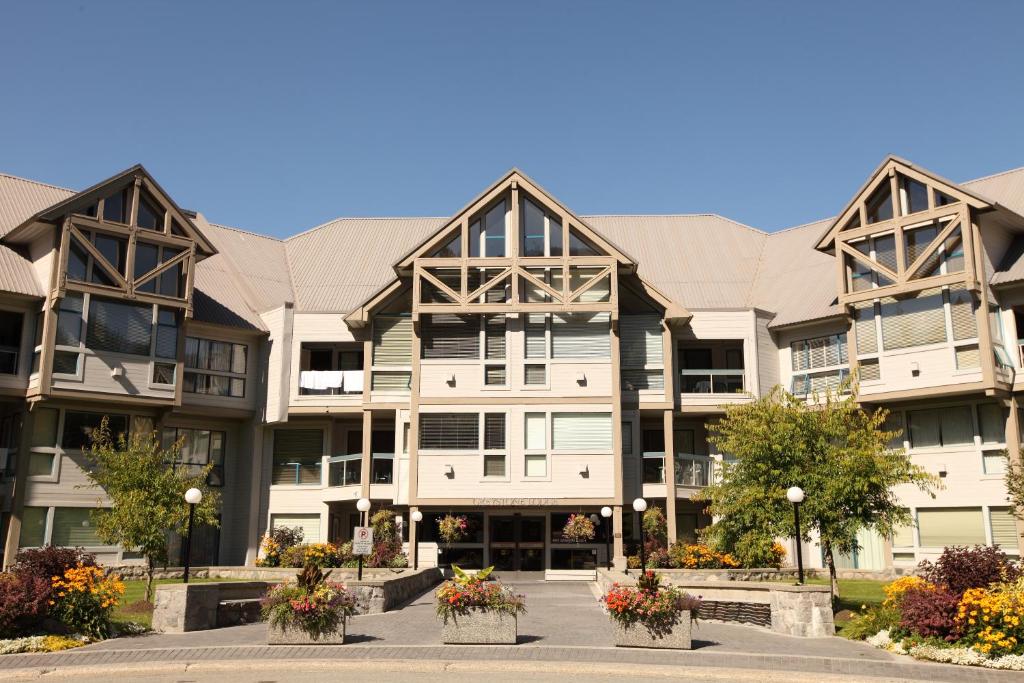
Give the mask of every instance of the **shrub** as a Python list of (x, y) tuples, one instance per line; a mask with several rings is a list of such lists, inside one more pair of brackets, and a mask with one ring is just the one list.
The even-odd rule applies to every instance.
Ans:
[(67, 570), (80, 566), (96, 567), (95, 555), (85, 552), (82, 548), (60, 547), (50, 545), (41, 548), (21, 550), (15, 557), (15, 563), (11, 571), (20, 576), (28, 576), (42, 578), (49, 586), (53, 576), (62, 577)]
[(955, 641), (959, 635), (959, 627), (956, 619), (958, 612), (960, 596), (944, 587), (921, 587), (910, 588), (903, 592), (900, 607), (900, 615), (899, 629), (904, 632), (927, 638), (938, 638), (948, 642)]
[[(288, 548), (280, 554), (279, 567), (303, 568), (307, 565), (311, 564), (320, 568), (332, 568), (344, 566), (346, 558), (339, 547), (331, 543), (314, 543), (296, 545)], [(351, 544), (348, 544), (349, 554), (351, 551)]]
[(289, 549), (302, 543), (304, 533), (301, 527), (273, 527), (271, 531), (263, 536), (260, 546), (260, 556), (256, 562), (257, 566), (272, 567), (281, 566), (281, 554)]
[(457, 620), (458, 616), (464, 616), (475, 610), (496, 612), (516, 616), (526, 612), (525, 600), (524, 596), (516, 594), (498, 582), (487, 580), (493, 569), (493, 565), (471, 576), (455, 565), (451, 565), (456, 578), (444, 583), (436, 592), (436, 614), (446, 625), (449, 620)]
[(26, 574), (0, 573), (0, 638), (9, 638), (25, 632), (32, 628), (46, 615), (50, 591), (50, 580)]
[(639, 578), (636, 588), (622, 586), (615, 584), (601, 599), (611, 619), (627, 629), (637, 624), (641, 624), (655, 636), (667, 635), (678, 622), (681, 614), (686, 611), (690, 612), (692, 618), (696, 618), (700, 605), (700, 600), (689, 595), (679, 588), (661, 586), (661, 577), (648, 570)]
[(309, 564), (298, 575), (295, 583), (287, 582), (273, 586), (262, 601), (262, 614), (271, 626), (286, 631), (293, 628), (299, 629), (315, 640), (336, 632), (345, 619), (356, 612), (356, 595), (340, 584), (326, 581), (331, 572), (323, 573), (317, 565)]
[(118, 576), (107, 577), (99, 567), (80, 565), (67, 569), (62, 576), (52, 576), (52, 593), (49, 601), (51, 614), (72, 631), (97, 638), (106, 638), (110, 633), (110, 615), (126, 589)]
[(920, 575), (926, 580), (938, 586), (943, 586), (959, 596), (971, 588), (984, 588), (994, 583), (1015, 581), (1021, 574), (1021, 570), (1013, 564), (1004, 552), (997, 547), (983, 546), (978, 545), (972, 548), (957, 546), (946, 547), (936, 562), (924, 561), (918, 567)]
[(899, 608), (902, 602), (902, 598), (906, 592), (911, 589), (922, 589), (933, 590), (935, 586), (922, 578), (917, 576), (905, 576), (899, 578), (892, 582), (883, 586), (883, 591), (886, 596), (882, 604), (888, 607)]
[(901, 615), (900, 610), (894, 606), (882, 605), (865, 609), (864, 611), (853, 614), (848, 622), (843, 628), (842, 633), (844, 637), (854, 640), (864, 640), (877, 634), (882, 631), (892, 632), (899, 626)]
[(1011, 654), (1024, 654), (1024, 578), (1012, 583), (998, 584), (989, 589), (975, 588), (966, 590), (958, 607), (957, 622), (962, 634), (961, 642), (970, 646), (975, 650), (987, 656), (997, 656)]
[(670, 547), (668, 553), (671, 566), (686, 569), (710, 569), (737, 568), (739, 564), (729, 553), (721, 553), (704, 544), (689, 544), (677, 542)]
[(667, 521), (663, 511), (660, 507), (655, 505), (647, 509), (643, 514), (642, 523), (647, 539), (659, 542), (661, 546), (667, 545)]

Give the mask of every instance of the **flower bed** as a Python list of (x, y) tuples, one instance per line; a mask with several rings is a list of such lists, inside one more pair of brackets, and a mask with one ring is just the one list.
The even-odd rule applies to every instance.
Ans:
[(918, 568), (921, 576), (903, 577), (883, 587), (886, 597), (881, 606), (865, 609), (854, 617), (846, 630), (848, 637), (866, 640), (877, 647), (922, 659), (995, 668), (1024, 670), (1024, 574), (998, 549), (978, 546), (972, 549), (958, 547), (946, 548), (936, 563), (922, 563)]
[(0, 640), (0, 655), (10, 654), (55, 652), (82, 646), (91, 642), (86, 638), (75, 638), (59, 635), (39, 635), (17, 638)]
[(454, 579), (444, 583), (436, 592), (436, 613), (443, 623), (442, 642), (449, 644), (515, 644), (517, 639), (517, 616), (526, 612), (524, 596), (516, 594), (498, 582), (487, 580), (493, 568), (492, 566), (471, 576), (453, 564)]
[(695, 622), (700, 600), (691, 596), (680, 589), (662, 585), (661, 578), (652, 571), (648, 571), (639, 579), (636, 588), (616, 584), (600, 599), (617, 628), (616, 646), (690, 649), (691, 622)]
[(295, 583), (287, 582), (273, 586), (263, 600), (262, 612), (269, 625), (269, 644), (343, 643), (345, 635), (345, 621), (356, 611), (356, 596), (341, 584), (326, 581), (331, 572), (323, 573), (317, 566), (310, 564), (299, 574)]

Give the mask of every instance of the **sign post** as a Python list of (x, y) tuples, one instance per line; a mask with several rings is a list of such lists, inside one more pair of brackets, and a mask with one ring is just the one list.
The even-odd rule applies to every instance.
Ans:
[(363, 556), (372, 554), (373, 548), (373, 531), (372, 527), (361, 526), (354, 529), (352, 551), (358, 558), (358, 571), (357, 580), (362, 581)]

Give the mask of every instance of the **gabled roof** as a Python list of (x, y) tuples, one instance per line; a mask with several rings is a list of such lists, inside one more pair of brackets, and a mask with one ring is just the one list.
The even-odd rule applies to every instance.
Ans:
[(609, 255), (614, 257), (620, 264), (636, 268), (636, 261), (617, 246), (613, 244), (536, 183), (517, 168), (513, 168), (457, 212), (432, 235), (403, 257), (395, 265), (396, 271), (411, 268), (414, 259), (425, 256), (442, 245), (448, 238), (449, 234), (459, 227), (463, 219), (472, 217), (483, 209), (508, 189), (517, 184), (536, 199), (552, 208), (556, 207), (569, 221), (570, 225), (580, 228), (583, 234)]
[(51, 223), (61, 220), (68, 211), (79, 206), (83, 207), (111, 194), (128, 183), (133, 182), (136, 177), (141, 177), (145, 186), (158, 202), (164, 205), (183, 228), (196, 243), (197, 251), (205, 257), (216, 253), (216, 249), (195, 225), (187, 213), (182, 210), (141, 164), (137, 164), (86, 189), (64, 198), (29, 217), (5, 234), (2, 239), (9, 243), (17, 242), (21, 232), (28, 230), (35, 222)]
[(894, 170), (919, 180), (926, 179), (943, 191), (966, 202), (977, 209), (990, 209), (996, 204), (973, 191), (899, 157), (889, 154), (870, 176), (844, 208), (830, 223), (825, 233), (817, 243), (816, 248), (822, 250), (832, 249), (836, 235), (851, 217), (854, 209), (866, 196), (873, 192), (879, 183)]

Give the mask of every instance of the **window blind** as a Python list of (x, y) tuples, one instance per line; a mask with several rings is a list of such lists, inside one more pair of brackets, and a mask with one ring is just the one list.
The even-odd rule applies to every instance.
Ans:
[(1002, 407), (996, 403), (983, 403), (978, 406), (981, 439), (983, 443), (989, 444), (994, 443), (1003, 443), (1005, 440), (1005, 428), (1007, 417), (1006, 413)]
[(396, 316), (376, 316), (373, 323), (373, 350), (372, 361), (374, 365), (393, 365), (406, 366), (411, 365), (412, 323), (411, 318)]
[(152, 307), (105, 299), (93, 296), (90, 302), (86, 344), (88, 348), (98, 351), (105, 351), (149, 356), (152, 333)]
[(971, 407), (964, 405), (944, 408), (908, 411), (908, 423), (911, 446), (915, 448), (971, 444), (974, 440), (974, 431)]
[(527, 385), (544, 385), (546, 382), (546, 365), (541, 364), (539, 365), (524, 365), (524, 383)]
[(974, 302), (971, 293), (962, 285), (950, 286), (948, 293), (950, 305), (953, 335), (954, 340), (970, 339), (977, 337), (977, 331)]
[(546, 415), (543, 413), (527, 413), (525, 416), (525, 433), (524, 437), (526, 450), (542, 450), (546, 448)]
[(303, 543), (316, 543), (321, 540), (320, 533), (320, 516), (316, 514), (300, 514), (278, 515), (271, 515), (271, 529), (278, 528), (300, 528), (303, 533)]
[(95, 526), (90, 517), (90, 508), (80, 508), (57, 507), (54, 511), (51, 544), (55, 546), (72, 547), (92, 547), (105, 545), (97, 536)]
[(654, 314), (648, 315), (626, 315), (621, 317), (619, 322), (620, 344), (620, 360), (622, 367), (633, 368), (640, 368), (663, 365), (663, 344), (661, 322), (660, 316)]
[(552, 322), (552, 358), (610, 358), (610, 314), (605, 312), (592, 314), (554, 314)]
[(489, 454), (484, 456), (484, 476), (489, 477), (505, 477), (505, 469), (506, 455)]
[(383, 372), (373, 371), (371, 381), (371, 389), (374, 391), (408, 391), (410, 387), (411, 374), (408, 372)]
[(506, 370), (504, 365), (489, 365), (485, 367), (485, 385), (492, 386), (502, 386), (506, 384)]
[(622, 381), (622, 385), (625, 390), (660, 390), (664, 389), (664, 371), (660, 369), (653, 370), (625, 369), (621, 371)]
[(887, 350), (904, 348), (942, 342), (946, 341), (945, 317), (941, 290), (933, 288), (921, 292), (914, 297), (905, 299), (885, 298), (881, 299), (881, 311), (883, 346)]
[(503, 315), (493, 315), (484, 317), (485, 339), (485, 358), (491, 360), (501, 360), (506, 358), (506, 317)]
[(471, 315), (462, 316), (446, 314), (437, 314), (423, 317), (422, 334), (423, 358), (466, 359), (480, 359), (480, 341), (479, 337), (480, 325), (479, 318)]
[(560, 450), (612, 450), (612, 422), (610, 413), (552, 413), (552, 448)]
[(323, 430), (297, 429), (287, 429), (283, 430), (275, 430), (273, 448), (273, 484), (321, 484), (321, 458), (323, 451)]
[(420, 415), (419, 449), (474, 450), (479, 448), (479, 417), (477, 413), (428, 413)]
[(506, 417), (504, 413), (486, 413), (484, 417), (484, 448), (488, 450), (504, 450), (506, 446)]
[(859, 379), (862, 381), (869, 381), (880, 380), (880, 366), (877, 359), (870, 359), (861, 362), (859, 366)]
[(82, 294), (69, 292), (60, 300), (56, 333), (56, 345), (79, 346), (81, 339), (82, 317), (84, 299)]
[(906, 525), (904, 526), (896, 527), (893, 534), (892, 543), (893, 547), (914, 547), (914, 537), (913, 533), (914, 529), (912, 525)]
[(878, 351), (877, 333), (874, 316), (874, 303), (868, 303), (856, 306), (854, 320), (857, 349), (857, 354), (872, 354)]
[(961, 545), (968, 546), (986, 543), (984, 524), (981, 508), (931, 508), (933, 509), (918, 509), (918, 525), (920, 537), (920, 546), (925, 547), (943, 547), (953, 545)]
[(973, 344), (967, 346), (957, 347), (955, 351), (956, 368), (960, 369), (973, 369), (980, 368), (980, 354), (978, 345)]
[(537, 358), (541, 359), (546, 358), (547, 352), (545, 335), (546, 329), (546, 316), (543, 314), (528, 314), (525, 326), (525, 357), (531, 359)]
[(989, 508), (989, 513), (993, 544), (1000, 546), (1003, 550), (1013, 552), (1019, 550), (1019, 545), (1014, 518), (1009, 507)]

